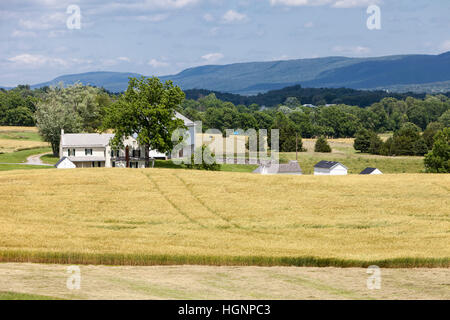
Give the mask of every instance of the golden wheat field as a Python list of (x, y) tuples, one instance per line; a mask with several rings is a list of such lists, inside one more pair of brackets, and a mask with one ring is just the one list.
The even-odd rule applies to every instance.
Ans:
[(450, 248), (450, 175), (403, 174), (399, 175), (323, 177), (307, 176), (265, 176), (243, 173), (218, 172), (160, 169), (76, 169), (78, 170), (13, 171), (0, 173), (0, 261), (147, 265), (158, 264), (174, 264), (362, 266), (375, 262), (383, 266), (449, 266)]

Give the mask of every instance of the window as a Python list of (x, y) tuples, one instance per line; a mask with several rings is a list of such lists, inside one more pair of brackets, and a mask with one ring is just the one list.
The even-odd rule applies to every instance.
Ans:
[(116, 167), (116, 164), (113, 160), (112, 165), (113, 168)]
[(92, 149), (85, 149), (85, 156), (92, 156)]
[(68, 156), (70, 157), (71, 156), (75, 156), (75, 149), (68, 149)]

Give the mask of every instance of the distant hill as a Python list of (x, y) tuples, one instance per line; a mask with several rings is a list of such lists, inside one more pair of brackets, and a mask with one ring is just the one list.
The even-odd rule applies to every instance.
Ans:
[(318, 88), (322, 87), (335, 88), (343, 87), (356, 89), (389, 88), (401, 85), (415, 85), (416, 89), (420, 90), (420, 84), (425, 84), (429, 87), (431, 83), (437, 82), (441, 83), (450, 80), (450, 52), (439, 55), (413, 55), (391, 56), (376, 58), (355, 58), (335, 57), (266, 62), (242, 63), (220, 66), (205, 66), (188, 69), (176, 75), (164, 77), (161, 79), (170, 79), (185, 89), (198, 88), (226, 92), (245, 94), (254, 94), (271, 90), (279, 89), (297, 84), (307, 87)]
[[(299, 84), (303, 87), (324, 88), (380, 89), (397, 91), (413, 90), (417, 92), (444, 92), (450, 90), (450, 52), (438, 55), (402, 55), (373, 58), (357, 58), (333, 57), (279, 61), (241, 63), (226, 65), (209, 65), (187, 69), (175, 75), (159, 77), (163, 80), (172, 80), (184, 89), (203, 89), (248, 95), (280, 89)], [(113, 92), (121, 92), (127, 88), (128, 77), (141, 75), (133, 73), (101, 72), (91, 72), (81, 74), (65, 75), (48, 82), (33, 85), (32, 88), (40, 87), (59, 83), (72, 84), (78, 81), (85, 84), (101, 87)]]
[(121, 92), (126, 90), (128, 83), (129, 77), (140, 77), (140, 74), (132, 73), (108, 72), (91, 72), (87, 73), (66, 75), (60, 76), (50, 81), (43, 83), (32, 85), (31, 88), (38, 88), (46, 86), (52, 86), (56, 85), (61, 82), (65, 85), (71, 85), (77, 82), (81, 82), (82, 84), (105, 88), (107, 90), (113, 92)]

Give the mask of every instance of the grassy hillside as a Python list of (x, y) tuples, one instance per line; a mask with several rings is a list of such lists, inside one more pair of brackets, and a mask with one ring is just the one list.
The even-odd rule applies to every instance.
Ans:
[(209, 172), (163, 169), (80, 169), (71, 171), (57, 170), (13, 171), (0, 174), (0, 261), (144, 265), (165, 264), (262, 265), (356, 266), (374, 264), (387, 267), (450, 266), (450, 201), (448, 195), (450, 188), (450, 176), (417, 174), (373, 176), (318, 177), (310, 176), (265, 176), (242, 173)]

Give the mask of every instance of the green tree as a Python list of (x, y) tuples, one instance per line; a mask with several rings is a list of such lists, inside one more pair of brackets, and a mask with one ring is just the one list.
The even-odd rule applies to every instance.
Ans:
[(445, 126), (443, 127), (450, 127), (450, 109), (449, 109), (446, 111), (440, 116), (439, 121), (440, 122)]
[(315, 144), (315, 152), (327, 153), (331, 153), (332, 150), (327, 140), (324, 136), (320, 136), (317, 140)]
[(81, 85), (80, 83), (64, 88), (62, 84), (56, 87), (49, 88), (41, 101), (37, 102), (35, 117), (38, 129), (44, 140), (51, 144), (54, 155), (57, 156), (59, 152), (60, 133), (63, 128), (67, 133), (88, 132), (96, 132), (99, 128), (101, 123), (100, 119), (103, 112), (103, 108), (109, 101), (109, 97), (105, 96), (100, 89)]
[(216, 162), (214, 153), (212, 153), (208, 146), (203, 144), (202, 146), (197, 148), (192, 156), (191, 154), (191, 159), (190, 163), (186, 164), (186, 167), (190, 169), (200, 170), (215, 171), (220, 171), (221, 165)]
[(146, 167), (149, 167), (149, 150), (151, 149), (163, 153), (167, 153), (173, 149), (172, 133), (179, 128), (185, 128), (182, 120), (175, 118), (175, 114), (176, 110), (184, 100), (185, 96), (182, 90), (170, 81), (163, 83), (156, 77), (150, 78), (141, 77), (140, 79), (130, 78), (128, 87), (125, 93), (121, 95), (117, 101), (106, 108), (103, 124), (103, 130), (113, 129), (115, 134), (114, 139), (111, 140), (111, 145), (117, 148), (123, 146), (123, 141), (130, 136), (135, 135), (139, 144), (145, 146), (145, 153)]
[[(280, 152), (296, 152), (296, 133), (298, 138), (298, 150), (301, 151), (302, 149), (302, 141), (299, 133), (297, 130), (295, 125), (287, 116), (280, 112), (278, 112), (275, 118), (274, 123), (271, 129), (279, 129), (279, 144)], [(269, 142), (271, 139), (269, 136)]]
[(423, 137), (426, 143), (429, 150), (431, 150), (433, 146), (434, 142), (434, 137), (437, 133), (438, 132), (444, 128), (443, 124), (439, 122), (433, 122), (429, 123), (426, 129), (423, 133)]
[(438, 132), (436, 136), (434, 145), (432, 150), (426, 155), (424, 160), (425, 166), (426, 171), (432, 173), (450, 173), (450, 128), (445, 128)]
[(381, 154), (383, 146), (383, 142), (380, 137), (376, 134), (373, 134), (370, 139), (370, 144), (368, 152), (371, 154)]
[(22, 106), (16, 108), (7, 110), (5, 114), (5, 117), (4, 122), (9, 125), (18, 126), (32, 126), (36, 123), (34, 123), (33, 114), (31, 110), (26, 107)]
[(367, 153), (369, 150), (371, 142), (371, 139), (374, 133), (366, 129), (360, 129), (362, 130), (358, 131), (355, 137), (354, 144), (354, 149), (359, 151), (363, 153)]

